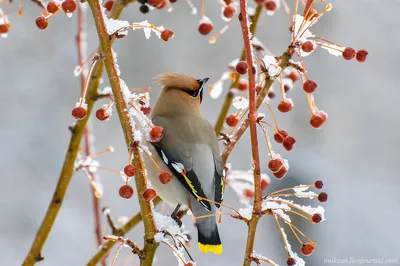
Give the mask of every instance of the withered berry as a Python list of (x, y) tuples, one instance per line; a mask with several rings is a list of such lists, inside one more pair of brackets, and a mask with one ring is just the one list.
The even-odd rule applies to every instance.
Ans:
[(314, 46), (312, 42), (311, 41), (307, 41), (303, 43), (301, 47), (301, 48), (304, 52), (309, 53), (313, 51), (314, 50)]
[(277, 143), (282, 143), (285, 138), (289, 136), (288, 135), (287, 131), (283, 130), (279, 130), (279, 134), (277, 131), (274, 135), (274, 138)]
[(172, 179), (172, 174), (170, 172), (164, 171), (159, 174), (159, 179), (161, 183), (165, 184), (169, 183)]
[(367, 57), (368, 53), (365, 49), (361, 49), (357, 51), (356, 56), (356, 60), (361, 63), (365, 62)]
[(284, 100), (283, 100), (279, 103), (278, 108), (279, 111), (284, 113), (287, 112), (291, 111), (293, 107), (293, 105), (292, 101), (290, 101), (286, 99)]
[(72, 111), (72, 115), (74, 118), (79, 120), (84, 119), (87, 113), (87, 109), (81, 106), (77, 106), (79, 107), (75, 107)]
[(162, 139), (164, 130), (162, 126), (155, 126), (150, 130), (150, 134), (149, 132), (151, 142), (158, 142)]
[(296, 264), (296, 260), (293, 258), (289, 257), (287, 261), (287, 266), (294, 266)]
[(48, 25), (48, 23), (47, 19), (43, 16), (40, 16), (36, 18), (35, 22), (37, 27), (42, 30), (46, 29)]
[(135, 165), (129, 164), (124, 167), (124, 171), (125, 175), (128, 175), (126, 176), (131, 177), (135, 175), (136, 171), (136, 167), (134, 166)]
[(123, 198), (124, 198), (128, 199), (132, 197), (133, 193), (134, 192), (132, 187), (129, 185), (124, 185), (120, 187), (119, 191), (119, 195)]
[(239, 120), (238, 119), (234, 114), (230, 114), (226, 119), (226, 121), (227, 125), (231, 127), (235, 127), (237, 124)]
[(50, 13), (56, 13), (59, 9), (59, 8), (55, 2), (54, 1), (50, 1), (49, 3), (48, 1), (47, 7), (47, 11)]
[(260, 85), (257, 85), (255, 88), (257, 96), (260, 92), (261, 92), (262, 88)]
[(328, 194), (325, 192), (321, 192), (318, 196), (318, 200), (321, 202), (326, 202), (328, 198)]
[(318, 189), (322, 189), (323, 187), (323, 182), (321, 180), (317, 180), (315, 183), (315, 187)]
[(268, 94), (267, 94), (270, 99), (273, 99), (276, 95), (273, 91), (269, 91)]
[(289, 136), (285, 138), (282, 143), (283, 147), (288, 151), (291, 151), (292, 150), (294, 145), (296, 142), (295, 138), (291, 137), (293, 136)]
[(241, 61), (237, 63), (236, 68), (237, 73), (240, 73), (238, 74), (243, 75), (247, 73), (247, 71), (248, 65), (246, 61)]
[(174, 33), (173, 31), (169, 29), (164, 29), (166, 30), (163, 30), (161, 34), (161, 38), (165, 41), (168, 41), (172, 36), (173, 38)]
[(312, 217), (312, 221), (313, 223), (317, 223), (321, 222), (322, 218), (321, 215), (316, 213), (316, 215), (315, 213)]
[(351, 47), (347, 47), (343, 50), (342, 55), (345, 60), (350, 60), (354, 58), (356, 54), (356, 51)]
[(303, 84), (303, 90), (307, 93), (312, 93), (316, 90), (317, 86), (317, 83), (315, 81), (311, 80), (307, 79), (309, 80), (306, 80)]
[(155, 190), (151, 188), (147, 188), (142, 194), (142, 199), (146, 201), (149, 201), (155, 198), (157, 195)]
[(314, 250), (314, 246), (310, 243), (306, 243), (302, 245), (300, 250), (303, 255), (308, 256), (312, 254)]
[(201, 22), (198, 27), (198, 31), (203, 35), (208, 35), (213, 29), (213, 25), (211, 23), (205, 22)]

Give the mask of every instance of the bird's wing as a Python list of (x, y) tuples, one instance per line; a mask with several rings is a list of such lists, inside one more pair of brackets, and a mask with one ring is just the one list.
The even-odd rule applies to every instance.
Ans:
[(214, 173), (214, 199), (216, 207), (219, 208), (223, 200), (225, 185), (223, 177), (223, 171), (224, 167), (222, 161), (219, 151), (216, 146), (216, 150), (213, 151), (213, 155), (215, 168)]
[[(152, 119), (155, 125), (163, 126), (164, 129), (162, 141), (151, 143), (170, 170), (174, 175), (190, 193), (206, 210), (211, 211), (211, 206), (207, 196), (211, 190), (207, 184), (212, 184), (212, 180), (215, 167), (215, 160), (212, 155), (212, 150), (208, 145), (201, 143), (194, 143), (190, 141), (191, 137), (196, 138), (196, 136), (192, 136), (189, 138), (182, 133), (183, 131), (181, 127), (183, 123), (176, 124), (178, 121), (168, 118), (159, 116)], [(190, 135), (194, 131), (188, 132), (186, 130), (186, 135)]]

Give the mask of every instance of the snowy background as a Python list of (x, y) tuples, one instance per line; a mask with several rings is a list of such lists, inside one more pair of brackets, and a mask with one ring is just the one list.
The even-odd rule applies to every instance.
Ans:
[[(289, 174), (283, 181), (273, 181), (269, 190), (323, 179), (330, 200), (325, 204), (327, 221), (316, 226), (298, 220), (297, 225), (317, 243), (316, 252), (305, 260), (310, 265), (322, 265), (325, 258), (385, 258), (400, 259), (400, 246), (398, 240), (398, 221), (400, 217), (398, 134), (400, 126), (398, 103), (398, 66), (400, 55), (396, 44), (400, 41), (398, 31), (400, 23), (396, 18), (400, 9), (400, 1), (353, 0), (349, 1), (333, 1), (334, 8), (312, 29), (317, 35), (345, 45), (369, 49), (368, 61), (362, 64), (337, 58), (320, 49), (305, 59), (309, 74), (319, 85), (316, 95), (317, 105), (329, 114), (329, 120), (322, 130), (313, 130), (309, 125), (309, 111), (302, 91), (298, 86), (289, 94), (295, 101), (294, 110), (287, 114), (276, 113), (281, 126), (298, 139), (294, 150), (289, 153), (276, 149), (289, 159), (291, 166)], [(19, 19), (16, 14), (17, 2), (13, 4), (11, 18), (12, 28), (8, 39), (0, 39), (0, 171), (3, 182), (0, 188), (1, 215), (0, 234), (1, 265), (19, 265), (23, 261), (47, 207), (57, 181), (70, 136), (67, 128), (75, 120), (69, 115), (79, 96), (79, 79), (72, 76), (77, 60), (75, 45), (76, 21), (60, 14), (51, 19), (47, 31), (38, 31), (33, 20), (41, 13), (37, 7), (27, 1), (24, 16)], [(152, 82), (152, 76), (165, 71), (179, 71), (200, 78), (209, 77), (212, 83), (218, 78), (231, 60), (239, 56), (242, 46), (240, 29), (237, 22), (212, 46), (197, 31), (198, 16), (192, 16), (186, 2), (179, 0), (173, 13), (162, 11), (141, 15), (135, 3), (124, 11), (123, 18), (133, 22), (147, 19), (152, 23), (174, 29), (176, 37), (167, 43), (155, 38), (146, 41), (142, 31), (130, 32), (128, 37), (115, 43), (123, 79), (132, 87), (153, 86), (152, 96), (154, 101), (159, 89)], [(40, 265), (84, 265), (96, 250), (94, 234), (90, 188), (86, 177), (81, 173), (74, 175), (58, 218), (43, 251), (45, 259)], [(244, 253), (246, 228), (242, 222), (226, 218), (219, 229), (225, 249), (222, 256), (200, 254), (196, 246), (196, 235), (191, 218), (187, 217), (184, 222), (192, 232), (194, 247), (189, 250), (199, 265), (241, 265)], [(127, 156), (118, 119), (115, 115), (108, 123), (93, 121), (97, 150), (102, 150), (113, 144), (117, 151), (103, 156), (98, 160), (105, 166), (120, 170), (125, 165)], [(257, 35), (273, 53), (280, 54), (288, 43), (287, 18), (282, 10), (274, 17), (262, 15)], [(286, 254), (275, 223), (271, 217), (265, 217), (259, 225), (255, 250), (283, 265), (286, 260)], [(118, 196), (118, 189), (122, 182), (118, 176), (100, 171), (105, 191), (101, 204), (110, 207), (114, 216), (133, 216), (138, 210), (136, 197), (126, 201)], [(230, 160), (234, 169), (248, 170), (250, 163), (249, 139), (246, 135), (240, 142)], [(216, 119), (222, 98), (215, 101), (206, 96), (203, 105), (204, 114), (213, 124)], [(214, 29), (218, 30), (223, 26), (217, 1), (207, 1), (206, 13), (214, 22)], [(168, 248), (162, 245), (157, 254), (158, 262), (154, 265), (176, 265), (176, 260)], [(95, 50), (98, 42), (89, 16), (88, 51)], [(241, 206), (232, 190), (228, 189), (225, 203), (237, 207)], [(142, 227), (138, 227), (128, 235), (130, 239), (142, 244)], [(267, 148), (262, 145), (262, 169), (267, 172)], [(118, 265), (122, 265), (130, 250), (123, 249)], [(292, 240), (293, 249), (298, 250), (299, 244)], [(271, 103), (276, 108), (277, 100)]]

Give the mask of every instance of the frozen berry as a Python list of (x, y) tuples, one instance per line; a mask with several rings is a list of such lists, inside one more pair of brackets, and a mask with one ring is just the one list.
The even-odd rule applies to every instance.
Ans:
[(159, 179), (161, 183), (165, 184), (169, 183), (172, 179), (172, 174), (170, 172), (164, 171), (159, 174)]
[(313, 223), (317, 223), (321, 222), (322, 218), (321, 215), (316, 213), (316, 215), (315, 213), (312, 217), (312, 221)]
[(300, 77), (297, 71), (292, 71), (285, 76), (288, 78), (289, 78), (294, 82), (296, 82), (299, 78)]
[(155, 126), (150, 130), (150, 134), (149, 132), (151, 142), (158, 142), (162, 139), (163, 135), (163, 131), (164, 131), (163, 127), (159, 126)]
[(126, 176), (131, 177), (135, 175), (136, 171), (136, 167), (134, 165), (130, 164), (129, 164), (125, 166), (124, 171), (125, 175), (128, 175)]
[(157, 196), (156, 191), (152, 188), (147, 188), (142, 194), (142, 199), (146, 201), (149, 201), (153, 199)]
[(278, 158), (274, 158), (276, 159), (271, 159), (268, 164), (268, 168), (274, 173), (279, 171), (283, 166), (284, 163), (282, 159)]
[(162, 4), (163, 0), (148, 0), (148, 5), (155, 7), (157, 7)]
[(276, 95), (273, 91), (269, 91), (268, 93), (268, 97), (271, 99), (273, 99)]
[(148, 13), (149, 11), (149, 7), (146, 5), (141, 5), (140, 8), (140, 12), (144, 14)]
[(47, 19), (43, 16), (40, 16), (36, 18), (35, 22), (37, 27), (42, 30), (46, 29), (48, 25), (48, 23)]
[(234, 7), (230, 5), (230, 6), (225, 7), (224, 12), (223, 10), (223, 15), (224, 17), (229, 19), (233, 17), (236, 11)]
[(252, 198), (254, 194), (253, 190), (249, 189), (250, 188), (245, 188), (243, 191), (243, 193), (244, 197), (248, 198)]
[(110, 118), (110, 112), (109, 112), (107, 107), (103, 107), (99, 109), (96, 112), (96, 118), (101, 121), (104, 121)]
[(322, 189), (323, 187), (323, 182), (320, 180), (319, 180), (315, 182), (315, 187), (318, 189)]
[(227, 125), (231, 127), (235, 127), (237, 124), (239, 120), (234, 114), (230, 114), (226, 119), (226, 121)]
[(267, 2), (265, 4), (265, 8), (269, 11), (275, 11), (277, 8), (277, 2), (276, 4), (275, 0), (267, 0)]
[(303, 43), (301, 47), (301, 48), (304, 52), (309, 53), (313, 51), (314, 50), (314, 46), (312, 42), (311, 41), (307, 41)]
[(287, 266), (294, 266), (296, 264), (296, 260), (293, 258), (289, 257), (287, 261)]
[(72, 111), (72, 116), (76, 119), (80, 119), (78, 120), (84, 119), (87, 113), (87, 109), (81, 106), (77, 106), (79, 107), (75, 107)]
[(174, 33), (173, 31), (169, 29), (164, 29), (166, 30), (163, 30), (161, 34), (161, 38), (165, 41), (168, 41), (172, 36), (173, 38)]
[(246, 61), (241, 61), (237, 63), (236, 68), (237, 73), (240, 73), (238, 74), (243, 75), (247, 73), (247, 70), (248, 66)]
[(107, 0), (109, 1), (105, 2), (104, 7), (108, 12), (110, 12), (113, 6), (114, 2), (114, 0)]
[(296, 142), (295, 138), (291, 137), (293, 136), (289, 136), (285, 138), (282, 143), (283, 147), (288, 151), (291, 151), (292, 150), (294, 145)]
[(300, 250), (303, 255), (308, 256), (312, 254), (314, 250), (314, 246), (310, 243), (306, 243), (302, 245)]
[(8, 33), (10, 26), (10, 24), (0, 24), (0, 34), (4, 34)]
[(73, 0), (65, 0), (62, 4), (62, 8), (65, 13), (73, 13), (76, 9), (76, 2)]
[(201, 22), (198, 27), (198, 31), (203, 35), (208, 35), (213, 29), (213, 25), (211, 23), (207, 22)]
[(279, 111), (284, 113), (287, 112), (291, 111), (293, 107), (293, 104), (291, 100), (290, 100), (284, 99), (286, 100), (283, 100), (279, 103), (278, 108)]
[(303, 90), (307, 93), (312, 93), (316, 90), (317, 86), (317, 83), (315, 81), (311, 80), (306, 80), (303, 84)]
[(365, 49), (361, 49), (357, 51), (356, 56), (356, 60), (361, 63), (365, 62), (367, 57), (368, 53)]
[(318, 200), (321, 202), (326, 202), (328, 198), (328, 194), (325, 192), (321, 192), (318, 196)]
[(314, 113), (311, 118), (310, 121), (311, 126), (315, 128), (320, 128), (326, 121), (328, 117), (328, 115), (323, 111), (318, 111)]
[(278, 172), (273, 173), (273, 174), (277, 179), (281, 179), (286, 175), (288, 171), (286, 167), (284, 166), (282, 166)]
[(128, 199), (132, 197), (133, 193), (134, 192), (132, 187), (129, 185), (124, 185), (120, 187), (119, 191), (119, 195), (124, 198)]
[(287, 131), (283, 130), (279, 130), (279, 134), (277, 131), (274, 135), (274, 138), (277, 143), (282, 143), (285, 138), (289, 136), (288, 135)]
[(267, 179), (261, 179), (261, 190), (264, 190), (268, 187), (269, 183)]
[(149, 115), (151, 111), (151, 107), (141, 107), (141, 111), (146, 115)]
[(248, 88), (248, 83), (244, 80), (241, 79), (241, 81), (240, 79), (237, 85), (237, 89), (241, 91), (246, 91)]
[(50, 1), (47, 5), (47, 11), (50, 13), (56, 13), (59, 9), (59, 8), (55, 2), (54, 1)]
[(343, 50), (342, 55), (345, 60), (349, 60), (353, 59), (356, 55), (356, 51), (351, 47), (347, 47)]

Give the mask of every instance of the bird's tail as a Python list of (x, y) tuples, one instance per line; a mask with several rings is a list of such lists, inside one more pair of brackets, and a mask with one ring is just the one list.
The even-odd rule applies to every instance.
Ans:
[(203, 253), (212, 252), (216, 254), (221, 254), (223, 249), (219, 234), (217, 225), (215, 217), (207, 217), (197, 220), (198, 238), (198, 244), (199, 248)]

